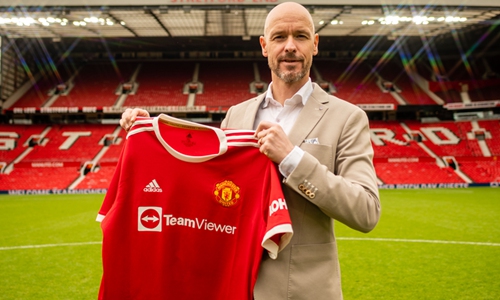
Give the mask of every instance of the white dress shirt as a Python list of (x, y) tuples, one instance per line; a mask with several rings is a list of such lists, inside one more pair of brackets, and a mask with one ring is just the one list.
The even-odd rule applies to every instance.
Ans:
[[(301, 89), (290, 98), (285, 100), (284, 105), (282, 105), (274, 99), (272, 92), (272, 81), (270, 84), (266, 92), (266, 96), (257, 113), (254, 124), (254, 129), (256, 129), (261, 121), (267, 121), (279, 124), (283, 129), (287, 136), (295, 123), (300, 112), (306, 103), (313, 90), (311, 79), (309, 79), (301, 88)], [(305, 152), (296, 145), (294, 148), (279, 165), (279, 170), (284, 177), (288, 177), (291, 172), (293, 171), (300, 161), (304, 153)]]

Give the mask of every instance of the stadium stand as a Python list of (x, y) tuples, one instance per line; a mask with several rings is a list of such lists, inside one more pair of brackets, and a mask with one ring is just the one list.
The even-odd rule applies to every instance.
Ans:
[(432, 161), (429, 162), (420, 160), (416, 162), (395, 163), (391, 162), (374, 162), (377, 174), (384, 184), (410, 184), (455, 183), (461, 183), (466, 182), (461, 178), (449, 167), (443, 168), (439, 167), (436, 163)]
[(477, 144), (476, 140), (468, 140), (467, 137), (466, 132), (462, 130), (462, 126), (458, 126), (459, 122), (441, 122), (437, 124), (436, 123), (424, 124), (417, 122), (406, 122), (405, 124), (413, 131), (417, 131), (423, 133), (424, 138), (422, 144), (439, 157), (448, 156), (478, 156), (470, 149), (477, 149), (474, 144)]
[[(500, 162), (498, 158), (500, 151), (500, 125), (498, 120), (481, 121), (420, 123), (416, 121), (370, 121), (373, 148), (375, 149), (374, 164), (381, 184), (483, 183), (500, 181)], [(41, 125), (0, 125), (0, 160), (3, 164), (3, 171), (0, 175), (0, 190), (11, 189), (65, 189), (69, 187), (73, 189), (104, 189), (108, 186), (127, 134), (115, 125), (78, 124), (45, 126)], [(7, 166), (15, 161), (27, 148), (32, 150), (13, 164), (11, 170), (6, 170)]]
[(427, 81), (430, 91), (432, 92), (446, 103), (466, 103), (482, 101), (500, 100), (500, 91), (494, 87), (500, 85), (500, 80), (497, 72), (492, 69), (494, 62), (483, 60), (462, 62), (459, 58), (446, 58), (441, 60), (432, 67), (428, 61), (422, 60), (417, 65), (419, 75)]
[(410, 65), (405, 67), (399, 63), (390, 61), (377, 70), (378, 72), (383, 79), (393, 83), (396, 91), (406, 102), (407, 104), (414, 105), (435, 105), (437, 104), (412, 78), (408, 72), (417, 72)]
[(490, 151), (492, 156), (500, 156), (500, 120), (484, 120), (482, 121), (477, 121), (478, 127), (479, 128), (483, 129), (487, 132), (489, 132), (489, 139), (487, 134), (485, 136), (484, 141), (488, 147)]
[(66, 189), (79, 175), (78, 167), (74, 166), (69, 167), (17, 167), (9, 174), (0, 174), (0, 190), (35, 190)]
[(468, 68), (466, 66), (459, 58), (450, 58), (442, 57), (440, 67), (441, 65), (441, 70), (443, 75), (451, 81), (475, 79), (479, 77), (474, 72), (470, 66), (469, 62), (467, 62)]
[(113, 174), (121, 152), (122, 146), (126, 138), (126, 132), (119, 129), (114, 132), (118, 134), (114, 138), (113, 143), (109, 144), (107, 150), (101, 158), (97, 162), (97, 168), (90, 172), (86, 174), (82, 181), (77, 184), (75, 188), (80, 189), (104, 189), (108, 187)]
[(144, 62), (139, 65), (138, 75), (136, 81), (138, 85), (137, 92), (128, 95), (123, 105), (129, 107), (138, 107), (164, 105), (187, 106), (188, 95), (183, 94), (184, 85), (193, 79), (195, 68), (195, 62), (182, 62), (164, 61), (162, 62)]
[(271, 74), (267, 61), (261, 61), (263, 60), (256, 62), (259, 72), (261, 81), (268, 83), (271, 82)]
[(374, 150), (374, 163), (379, 179), (385, 184), (404, 183), (448, 183), (454, 182), (481, 183), (497, 181), (500, 170), (500, 165), (497, 160), (496, 152), (499, 148), (489, 147), (499, 133), (498, 119), (489, 121), (420, 123), (416, 121), (394, 122), (370, 122), (371, 131)]
[[(115, 148), (113, 143), (117, 143), (123, 139), (111, 138), (111, 142), (106, 142), (106, 137), (113, 136), (116, 131), (116, 125), (73, 124), (71, 125), (54, 125), (50, 126), (28, 125), (9, 126), (7, 131), (18, 135), (9, 134), (8, 138), (2, 139), (3, 145), (15, 145), (14, 149), (0, 151), (2, 161), (5, 162), (0, 178), (0, 190), (15, 189), (66, 189), (85, 172), (85, 167), (91, 167), (87, 172), (92, 172), (99, 162), (99, 155), (104, 148)], [(119, 157), (115, 157), (117, 150), (112, 153), (113, 158), (104, 163), (114, 167)], [(0, 130), (1, 136), (7, 136), (4, 131), (6, 127), (4, 125)]]
[[(75, 83), (58, 92), (54, 75), (43, 77), (14, 103), (13, 107), (97, 106), (132, 107), (173, 106), (185, 107), (191, 105), (207, 106), (207, 112), (223, 112), (232, 105), (257, 95), (250, 90), (250, 84), (256, 81), (268, 84), (271, 79), (266, 60), (250, 60), (234, 61), (228, 60), (146, 61), (124, 61), (116, 63), (87, 63), (76, 75), (71, 82), (69, 73), (65, 75), (66, 81)], [(500, 120), (454, 121), (420, 121), (407, 119), (395, 121), (370, 120), (370, 124), (375, 166), (380, 184), (457, 183), (484, 183), (500, 181)], [(127, 134), (116, 125), (82, 124), (48, 124), (26, 125), (0, 125), (0, 189), (107, 189)], [(434, 105), (438, 104), (408, 74), (403, 65), (391, 61), (377, 68), (372, 67), (377, 63), (364, 61), (357, 64), (342, 60), (318, 61), (313, 65), (312, 80), (333, 83), (335, 87), (332, 94), (355, 104)], [(417, 67), (420, 78), (426, 78), (445, 103), (460, 103), (465, 99), (455, 87), (440, 90), (431, 68), (420, 63)], [(493, 90), (485, 98), (483, 93), (491, 86), (467, 91), (472, 101), (491, 100), (497, 99)], [(382, 91), (384, 82), (388, 82), (405, 103), (398, 102), (390, 93)], [(55, 102), (48, 101), (55, 94)], [(45, 180), (36, 180), (39, 175)], [(125, 91), (124, 83), (129, 85)], [(116, 100), (123, 96), (122, 102)]]
[[(12, 107), (85, 107), (122, 106), (126, 107), (177, 106), (199, 105), (209, 107), (209, 111), (225, 111), (229, 106), (256, 95), (250, 92), (249, 85), (256, 80), (253, 64), (257, 66), (260, 81), (267, 83), (271, 80), (266, 61), (188, 61), (147, 61), (113, 63), (108, 62), (88, 63), (80, 70), (73, 73), (74, 77), (70, 80), (70, 74), (58, 74), (59, 77), (65, 75), (64, 90), (54, 96), (58, 86), (52, 72), (50, 77), (46, 74), (15, 103)], [(457, 103), (477, 101), (500, 100), (500, 91), (494, 87), (500, 83), (500, 79), (477, 79), (461, 82), (449, 80), (447, 76), (436, 76), (425, 62), (418, 63), (415, 67), (405, 66), (394, 60), (377, 66), (377, 61), (361, 61), (356, 64), (346, 60), (329, 60), (314, 63), (313, 67), (317, 72), (311, 72), (312, 81), (322, 80), (334, 84), (333, 95), (355, 104), (430, 105), (439, 104), (416, 81), (420, 79), (427, 80), (431, 92), (445, 103)], [(189, 102), (186, 85), (194, 81), (199, 81), (201, 89), (194, 91), (195, 97), (192, 103)], [(132, 90), (124, 92), (122, 84), (131, 84)], [(117, 101), (120, 94), (127, 94), (122, 103)], [(199, 64), (198, 73), (194, 72)]]
[(115, 165), (107, 166), (103, 166), (101, 165), (97, 171), (88, 173), (85, 177), (85, 179), (76, 186), (76, 189), (107, 189), (111, 183), (111, 179), (114, 173), (115, 169)]
[(469, 96), (472, 101), (485, 101), (496, 100), (500, 100), (500, 91), (498, 88), (498, 84), (500, 84), (500, 79), (499, 82), (493, 86), (484, 87), (475, 89), (468, 92)]
[(53, 125), (44, 137), (47, 141), (46, 145), (35, 146), (33, 151), (23, 159), (23, 162), (43, 162), (47, 161), (64, 162), (75, 162), (92, 160), (102, 147), (102, 139), (105, 134), (111, 133), (109, 126), (88, 124), (73, 124), (69, 125)]
[(461, 96), (459, 91), (452, 89), (446, 89), (443, 87), (444, 90), (436, 91), (435, 94), (447, 103), (456, 103), (463, 102), (463, 100)]
[(488, 159), (482, 160), (481, 158), (473, 157), (475, 158), (468, 157), (470, 158), (458, 158), (457, 160), (459, 164), (460, 169), (465, 173), (471, 178), (473, 182), (479, 183), (500, 182), (500, 162), (497, 158), (492, 159)]
[(250, 62), (241, 61), (243, 62), (222, 61), (213, 62), (209, 61), (202, 61), (200, 65), (199, 81), (203, 83), (203, 92), (196, 95), (195, 105), (207, 106), (209, 111), (215, 111), (226, 110), (233, 105), (257, 95), (250, 93), (250, 83), (255, 80), (253, 64)]
[(410, 133), (406, 131), (403, 125), (396, 121), (389, 121), (385, 122), (381, 121), (371, 121), (370, 126), (372, 138), (372, 143), (376, 158), (382, 158), (386, 159), (390, 158), (413, 157), (427, 157), (428, 155), (417, 143), (413, 138)]
[(0, 162), (8, 164), (12, 163), (17, 158), (27, 149), (29, 149), (31, 145), (37, 144), (42, 142), (42, 138), (41, 136), (46, 126), (40, 125), (33, 125), (29, 126), (23, 125), (14, 125), (0, 124)]
[(106, 63), (88, 63), (80, 70), (68, 84), (70, 88), (69, 93), (60, 95), (52, 104), (51, 107), (75, 107), (98, 106), (112, 106), (117, 100), (116, 89), (130, 74), (121, 74), (116, 70), (110, 62)]
[[(264, 29), (266, 15), (275, 1), (228, 1), (223, 5), (199, 1), (174, 1), (160, 6), (138, 3), (81, 6), (65, 0), (72, 11), (63, 6), (44, 5), (34, 8), (21, 4), (5, 5), (0, 27), (2, 51), (0, 58), (0, 191), (8, 189), (107, 189), (127, 135), (117, 124), (125, 108), (140, 107), (147, 109), (153, 116), (162, 113), (218, 127), (229, 107), (266, 91), (272, 79), (267, 60), (263, 55), (258, 40)], [(319, 50), (312, 63), (310, 78), (328, 92), (363, 109), (369, 118), (375, 166), (380, 184), (459, 183), (500, 183), (500, 62), (497, 51), (500, 33), (498, 4), (465, 9), (456, 1), (455, 5), (416, 7), (404, 4), (397, 7), (399, 17), (387, 23), (393, 8), (375, 3), (339, 7), (325, 3), (321, 5), (306, 1), (320, 37)], [(28, 25), (18, 18), (21, 13), (27, 17)]]
[(329, 62), (315, 63), (314, 65), (318, 70), (324, 80), (333, 82), (337, 91), (333, 95), (355, 104), (391, 104), (398, 105), (397, 100), (388, 93), (384, 93), (381, 88), (377, 84), (378, 79), (375, 73), (371, 72), (370, 67), (363, 62), (353, 65), (346, 61), (337, 61), (333, 62)]
[(14, 107), (42, 107), (52, 96), (57, 90), (58, 86), (65, 88), (65, 83), (70, 77), (66, 68), (61, 67), (52, 72), (41, 72), (39, 76), (33, 78), (34, 83), (30, 81), (31, 86), (26, 93), (23, 94), (16, 102)]

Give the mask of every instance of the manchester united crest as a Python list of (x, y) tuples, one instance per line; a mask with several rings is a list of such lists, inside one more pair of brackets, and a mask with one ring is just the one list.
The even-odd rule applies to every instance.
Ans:
[(225, 207), (230, 207), (236, 204), (236, 203), (240, 197), (239, 192), (240, 188), (231, 181), (230, 180), (226, 180), (217, 184), (216, 184), (214, 193), (216, 201)]

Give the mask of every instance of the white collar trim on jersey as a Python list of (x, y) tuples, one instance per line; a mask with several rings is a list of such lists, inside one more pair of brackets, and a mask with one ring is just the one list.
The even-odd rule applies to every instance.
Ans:
[[(221, 155), (227, 151), (227, 141), (225, 133), (220, 129), (218, 128), (192, 122), (175, 118), (169, 116), (164, 114), (160, 114), (159, 116), (153, 119), (153, 128), (157, 138), (163, 146), (171, 155), (180, 160), (190, 162), (204, 162)], [(208, 155), (202, 156), (193, 156), (184, 154), (177, 151), (170, 146), (162, 137), (160, 133), (159, 122), (160, 118), (163, 122), (164, 121), (180, 125), (183, 125), (192, 127), (205, 128), (211, 130), (215, 132), (219, 140), (219, 152), (215, 154)]]

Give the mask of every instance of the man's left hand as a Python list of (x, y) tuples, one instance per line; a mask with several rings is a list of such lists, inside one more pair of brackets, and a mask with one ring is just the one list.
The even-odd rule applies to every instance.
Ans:
[(262, 121), (257, 127), (255, 135), (258, 140), (260, 147), (260, 152), (264, 154), (270, 158), (274, 162), (280, 164), (286, 156), (293, 150), (294, 146), (290, 141), (280, 125), (279, 124), (265, 121)]

